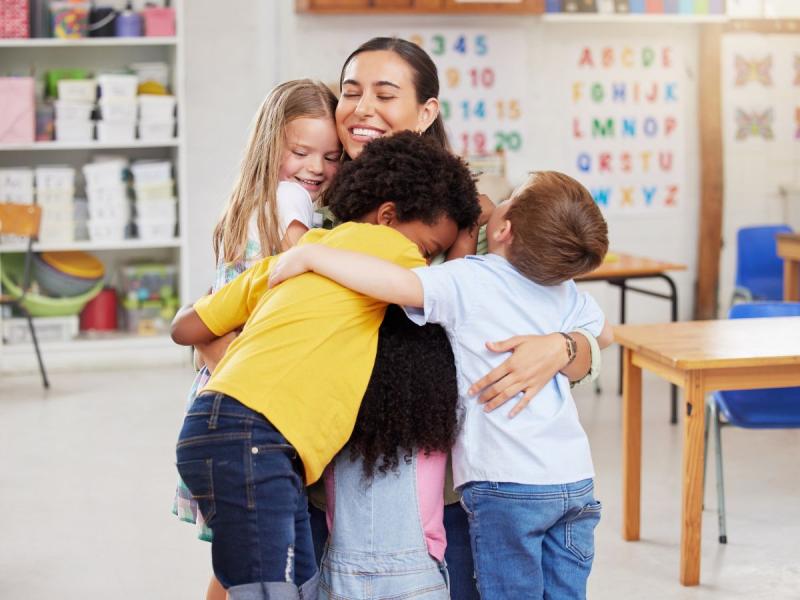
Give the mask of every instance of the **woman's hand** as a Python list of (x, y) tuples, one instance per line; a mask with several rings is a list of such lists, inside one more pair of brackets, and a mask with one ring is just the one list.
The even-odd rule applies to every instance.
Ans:
[(197, 356), (209, 372), (213, 372), (217, 365), (224, 355), (228, 347), (238, 335), (239, 331), (233, 331), (215, 340), (208, 343), (196, 344), (195, 349)]
[[(516, 336), (500, 342), (487, 342), (486, 347), (493, 352), (512, 352), (511, 356), (471, 386), (469, 393), (475, 394), (482, 390), (478, 401), (485, 405), (484, 410), (489, 413), (523, 391), (523, 396), (509, 414), (509, 418), (514, 417), (525, 408), (533, 397), (562, 369), (566, 367), (568, 360), (564, 337), (557, 333), (548, 335)], [(588, 346), (588, 342), (582, 341)]]
[(271, 268), (267, 287), (272, 288), (286, 280), (311, 270), (309, 259), (313, 250), (313, 244), (306, 244), (308, 245), (297, 246), (285, 252), (278, 256)]

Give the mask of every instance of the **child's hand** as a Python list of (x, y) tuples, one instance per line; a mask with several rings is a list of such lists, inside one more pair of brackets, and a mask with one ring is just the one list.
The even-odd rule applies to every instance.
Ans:
[(277, 259), (271, 269), (268, 282), (268, 287), (272, 288), (286, 280), (306, 272), (310, 270), (310, 264), (309, 259), (310, 255), (313, 251), (313, 244), (306, 244), (308, 245), (297, 246), (281, 254)]
[(495, 205), (487, 195), (483, 194), (478, 194), (478, 201), (481, 209), (481, 213), (478, 220), (478, 225), (479, 227), (487, 224), (491, 215), (495, 208)]

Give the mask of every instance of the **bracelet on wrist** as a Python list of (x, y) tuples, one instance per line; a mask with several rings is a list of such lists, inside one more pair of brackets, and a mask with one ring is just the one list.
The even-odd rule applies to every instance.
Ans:
[(565, 338), (568, 358), (568, 362), (566, 363), (565, 367), (571, 364), (575, 359), (577, 355), (577, 343), (574, 338), (570, 335), (566, 333), (562, 332), (557, 332)]

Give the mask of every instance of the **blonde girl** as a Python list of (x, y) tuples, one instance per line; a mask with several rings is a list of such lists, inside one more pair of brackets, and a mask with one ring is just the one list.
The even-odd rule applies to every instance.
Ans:
[[(214, 229), (213, 246), (216, 259), (216, 270), (212, 292), (229, 282), (259, 259), (289, 249), (312, 225), (314, 207), (338, 167), (341, 151), (334, 120), (336, 97), (324, 84), (307, 79), (281, 83), (271, 91), (258, 110), (238, 176), (222, 216)], [(189, 393), (187, 410), (236, 334), (230, 334), (219, 340), (196, 348), (196, 361), (199, 369)], [(211, 532), (185, 484), (179, 479), (172, 512), (182, 520), (197, 524), (199, 538), (210, 542)], [(225, 599), (225, 591), (213, 575), (207, 593), (208, 600)]]

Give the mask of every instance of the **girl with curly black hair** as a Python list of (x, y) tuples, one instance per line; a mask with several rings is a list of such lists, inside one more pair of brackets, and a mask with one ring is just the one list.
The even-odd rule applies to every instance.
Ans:
[(319, 598), (356, 598), (368, 583), (371, 598), (386, 598), (406, 594), (430, 600), (449, 599), (447, 575), (444, 565), (445, 535), (443, 520), (443, 488), (447, 454), (455, 440), (457, 425), (456, 407), (458, 395), (454, 360), (450, 344), (443, 329), (434, 325), (419, 327), (408, 320), (400, 307), (389, 306), (380, 330), (376, 360), (350, 441), (329, 466), (326, 475), (328, 517), (331, 533), (322, 561)]

